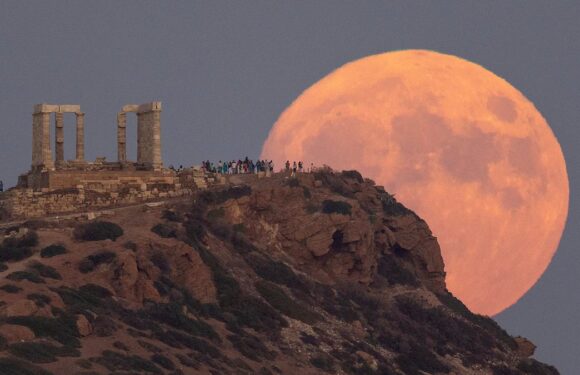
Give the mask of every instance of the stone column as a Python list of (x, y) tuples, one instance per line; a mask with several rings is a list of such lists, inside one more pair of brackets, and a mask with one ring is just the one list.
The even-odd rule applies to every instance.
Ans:
[(57, 164), (64, 161), (64, 114), (56, 111), (55, 116), (55, 153), (56, 155), (55, 160)]
[(85, 114), (81, 112), (77, 112), (76, 115), (76, 161), (84, 161), (85, 157), (84, 142), (84, 116)]
[(160, 110), (156, 110), (151, 113), (152, 126), (152, 130), (151, 134), (153, 146), (152, 154), (153, 158), (152, 162), (154, 170), (159, 170), (162, 168), (161, 147), (160, 112)]
[(161, 102), (152, 102), (146, 104), (140, 105), (138, 109), (138, 162), (153, 170), (159, 170), (162, 168), (161, 149), (160, 118), (161, 106)]
[(118, 152), (118, 162), (124, 162), (127, 160), (126, 139), (126, 113), (120, 111), (117, 116), (117, 123), (118, 127), (117, 130)]

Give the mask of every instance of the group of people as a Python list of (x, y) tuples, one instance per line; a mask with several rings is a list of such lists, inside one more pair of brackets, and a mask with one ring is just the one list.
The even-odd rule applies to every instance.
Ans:
[[(293, 161), (292, 165), (288, 159), (285, 164), (285, 168), (286, 172), (291, 174), (291, 176), (295, 177), (297, 173), (301, 173), (305, 172), (304, 163), (301, 161), (295, 162), (297, 161)], [(311, 163), (309, 168), (305, 171), (310, 173), (315, 171), (315, 168), (313, 163)]]
[(273, 173), (274, 169), (274, 165), (272, 160), (259, 160), (255, 162), (247, 157), (244, 160), (220, 161), (216, 164), (207, 160), (202, 162), (202, 168), (205, 172), (221, 174), (256, 174), (260, 172)]

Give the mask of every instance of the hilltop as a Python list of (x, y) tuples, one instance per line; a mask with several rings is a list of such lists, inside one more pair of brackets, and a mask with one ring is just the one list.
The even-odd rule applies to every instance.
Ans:
[(141, 205), (90, 215), (93, 220), (82, 217), (29, 221), (6, 228), (0, 250), (1, 271), (0, 292), (0, 371), (9, 374), (306, 374), (558, 374), (556, 369), (532, 359), (534, 345), (525, 339), (512, 337), (488, 317), (473, 314), (446, 290), (444, 265), (440, 249), (426, 222), (371, 180), (365, 179), (356, 171), (336, 172), (326, 170), (290, 178), (283, 174), (261, 179), (245, 176), (206, 190), (195, 190), (190, 195), (155, 205)]

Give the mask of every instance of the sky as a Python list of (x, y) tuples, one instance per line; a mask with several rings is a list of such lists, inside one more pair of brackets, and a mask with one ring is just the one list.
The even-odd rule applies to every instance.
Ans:
[[(573, 375), (580, 366), (580, 297), (577, 289), (580, 266), (579, 242), (580, 213), (577, 196), (580, 191), (580, 104), (580, 1), (493, 1), (479, 2), (445, 1), (430, 2), (420, 1), (308, 1), (169, 1), (40, 1), (2, 0), (0, 7), (0, 176), (6, 186), (15, 185), (18, 175), (30, 168), (32, 108), (35, 103), (80, 104), (85, 115), (85, 151), (88, 160), (101, 156), (116, 160), (116, 114), (124, 104), (162, 100), (162, 141), (164, 164), (189, 165), (205, 160), (257, 157), (270, 129), (280, 114), (302, 91), (344, 63), (372, 54), (403, 49), (427, 49), (454, 55), (476, 62), (508, 81), (532, 101), (547, 120), (563, 149), (570, 181), (570, 205), (567, 226), (556, 255), (542, 278), (518, 303), (494, 318), (511, 334), (529, 337), (538, 347), (535, 358), (556, 366), (563, 375)], [(65, 115), (65, 158), (74, 158), (74, 114)], [(128, 157), (136, 158), (136, 118), (128, 117)]]

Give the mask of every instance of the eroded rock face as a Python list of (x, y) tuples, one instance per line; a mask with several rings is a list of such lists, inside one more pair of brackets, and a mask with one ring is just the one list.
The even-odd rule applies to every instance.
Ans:
[[(349, 280), (369, 285), (374, 281), (378, 267), (378, 260), (385, 255), (393, 255), (402, 262), (410, 263), (410, 269), (414, 270), (416, 277), (428, 287), (435, 291), (445, 291), (444, 265), (439, 246), (426, 223), (410, 210), (392, 215), (384, 209), (383, 201), (384, 191), (370, 183), (363, 183), (359, 180), (345, 178), (329, 181), (327, 176), (320, 178), (313, 175), (300, 175), (290, 186), (273, 188), (266, 183), (252, 186), (252, 194), (248, 197), (230, 200), (222, 204), (226, 220), (233, 224), (244, 223), (248, 228), (246, 233), (254, 241), (269, 247), (279, 248), (306, 269), (316, 272), (323, 281), (331, 282)], [(323, 212), (322, 207), (325, 201), (337, 202), (350, 206), (350, 213), (338, 212)], [(332, 189), (340, 189), (339, 194)]]

